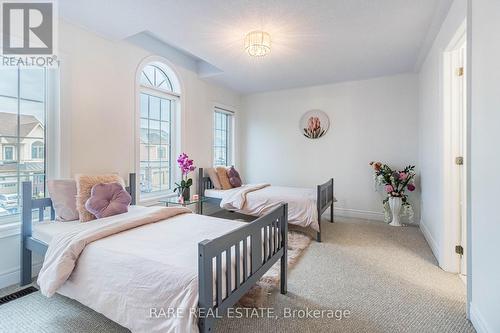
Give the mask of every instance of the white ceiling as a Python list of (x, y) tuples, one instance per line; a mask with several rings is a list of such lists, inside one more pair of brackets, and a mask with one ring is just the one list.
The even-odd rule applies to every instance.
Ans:
[[(412, 71), (418, 66), (431, 44), (450, 5), (452, 0), (211, 0), (59, 0), (60, 16), (68, 21), (86, 28), (108, 38), (121, 39), (146, 31), (165, 42), (211, 64), (223, 72), (206, 78), (243, 93), (273, 90), (360, 79)], [(246, 33), (253, 30), (265, 30), (272, 35), (272, 53), (265, 58), (251, 58), (243, 51), (243, 39)]]

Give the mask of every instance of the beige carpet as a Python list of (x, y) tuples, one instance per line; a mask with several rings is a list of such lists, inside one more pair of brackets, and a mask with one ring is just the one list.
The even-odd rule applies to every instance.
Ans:
[[(267, 299), (273, 291), (279, 288), (280, 284), (280, 275), (281, 271), (280, 266), (280, 260), (274, 264), (254, 286), (239, 300), (237, 306), (252, 308), (259, 308), (264, 306)], [(311, 243), (311, 238), (302, 232), (289, 230), (288, 235), (287, 258), (288, 268), (287, 272), (293, 269), (303, 252)]]
[[(264, 306), (273, 307), (278, 318), (224, 319), (217, 321), (216, 332), (372, 332), (475, 332), (465, 317), (465, 288), (457, 276), (442, 271), (438, 266), (420, 231), (416, 227), (394, 228), (381, 223), (338, 218), (336, 223), (323, 222), (323, 243), (312, 242), (290, 272), (287, 296), (274, 291)], [(60, 296), (48, 300), (37, 292), (15, 301), (0, 306), (0, 332), (127, 332), (123, 328), (78, 303)], [(350, 316), (341, 320), (329, 318), (312, 319), (282, 318), (286, 309), (302, 310), (306, 309), (349, 310)]]
[(337, 218), (335, 225), (323, 221), (324, 243), (312, 243), (289, 276), (289, 294), (285, 296), (275, 292), (266, 306), (273, 307), (278, 314), (283, 313), (288, 308), (297, 309), (349, 310), (351, 315), (348, 319), (337, 320), (328, 318), (316, 319), (293, 319), (280, 317), (276, 319), (224, 319), (217, 324), (218, 332), (369, 332), (475, 332), (465, 316), (465, 287), (457, 276), (443, 271), (438, 267), (430, 249), (417, 227), (395, 228), (382, 223), (351, 219)]

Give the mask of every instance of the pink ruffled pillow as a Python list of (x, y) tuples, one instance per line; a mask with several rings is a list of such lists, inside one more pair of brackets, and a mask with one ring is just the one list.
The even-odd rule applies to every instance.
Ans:
[(86, 201), (85, 206), (86, 209), (97, 218), (102, 218), (116, 215), (128, 212), (128, 207), (131, 202), (131, 197), (121, 184), (117, 183), (100, 183), (93, 186), (91, 190), (91, 197)]

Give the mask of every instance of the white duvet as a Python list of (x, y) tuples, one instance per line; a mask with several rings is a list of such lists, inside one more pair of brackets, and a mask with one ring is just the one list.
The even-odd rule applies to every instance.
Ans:
[(288, 223), (304, 227), (310, 227), (316, 231), (319, 231), (316, 201), (316, 193), (314, 189), (289, 187), (271, 186), (268, 184), (257, 184), (255, 185), (248, 185), (228, 190), (222, 191), (220, 207), (224, 209), (231, 210), (247, 215), (258, 216), (262, 216), (276, 209), (281, 203), (288, 203)]
[[(196, 309), (198, 301), (198, 243), (203, 240), (215, 238), (241, 226), (245, 223), (192, 214), (182, 214), (154, 223), (147, 224), (100, 239), (87, 244), (77, 259), (76, 265), (67, 279), (57, 290), (58, 293), (76, 300), (135, 332), (198, 332), (197, 321), (190, 309)], [(126, 221), (159, 208), (134, 207), (130, 212), (105, 219)], [(167, 314), (169, 309), (174, 309), (183, 315), (162, 315), (158, 317), (153, 314)], [(82, 223), (82, 229), (89, 228), (100, 220), (88, 223)], [(55, 237), (49, 245), (48, 254), (52, 245), (59, 237)]]

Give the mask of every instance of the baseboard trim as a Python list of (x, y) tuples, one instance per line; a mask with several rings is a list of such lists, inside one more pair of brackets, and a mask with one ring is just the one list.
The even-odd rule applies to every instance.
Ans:
[(478, 333), (490, 333), (494, 332), (488, 325), (484, 319), (484, 318), (477, 308), (477, 306), (476, 308), (472, 302), (470, 304), (470, 319), (473, 325), (477, 332)]
[(369, 220), (384, 221), (384, 213), (379, 212), (362, 210), (356, 209), (343, 208), (339, 207), (334, 207), (334, 215), (338, 216), (365, 219)]
[[(0, 275), (0, 289), (18, 284), (20, 281), (20, 268), (18, 268), (10, 271), (4, 272)], [(33, 277), (37, 276), (42, 266), (42, 262), (38, 263), (33, 264), (32, 269), (32, 277)]]
[(425, 224), (423, 220), (421, 220), (419, 224), (420, 228), (420, 229), (433, 253), (439, 264), (440, 262), (441, 264), (441, 258), (439, 248), (436, 241), (434, 239), (428, 228)]

